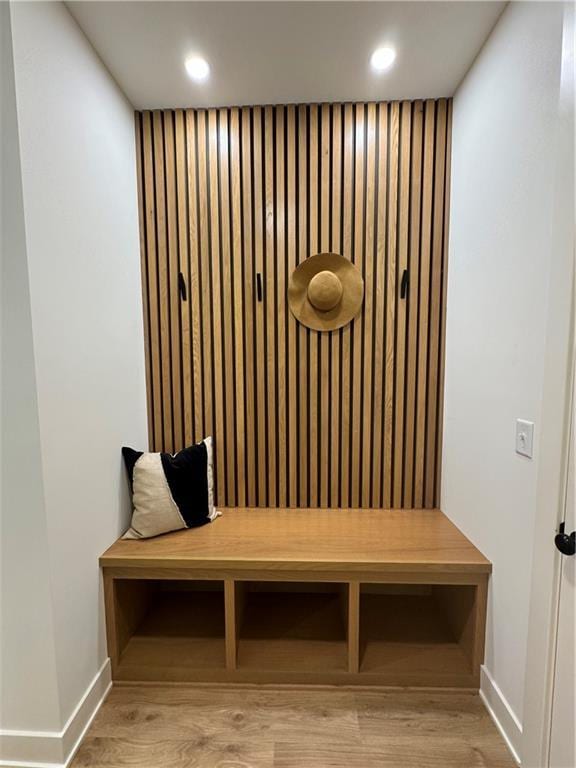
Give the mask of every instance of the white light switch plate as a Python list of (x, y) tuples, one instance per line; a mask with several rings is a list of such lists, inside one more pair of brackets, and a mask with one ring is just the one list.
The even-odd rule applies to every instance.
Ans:
[(533, 445), (534, 423), (532, 422), (521, 419), (516, 419), (516, 452), (531, 459), (533, 455)]

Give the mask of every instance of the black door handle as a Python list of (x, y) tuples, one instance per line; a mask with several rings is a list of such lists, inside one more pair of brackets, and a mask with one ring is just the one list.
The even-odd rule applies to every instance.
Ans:
[(570, 534), (565, 534), (565, 524), (563, 521), (559, 527), (559, 531), (554, 540), (557, 548), (561, 553), (567, 556), (574, 556), (576, 553), (576, 531), (574, 531)]

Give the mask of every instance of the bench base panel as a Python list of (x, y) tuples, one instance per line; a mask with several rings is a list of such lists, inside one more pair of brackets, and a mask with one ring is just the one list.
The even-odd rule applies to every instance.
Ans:
[(257, 580), (252, 573), (209, 572), (181, 569), (168, 572), (158, 568), (123, 568), (104, 568), (107, 632), (113, 679), (118, 682), (233, 683), (431, 687), (477, 689), (484, 650), (487, 574), (453, 573), (365, 574), (361, 581), (334, 573), (300, 572), (296, 574), (258, 572)]

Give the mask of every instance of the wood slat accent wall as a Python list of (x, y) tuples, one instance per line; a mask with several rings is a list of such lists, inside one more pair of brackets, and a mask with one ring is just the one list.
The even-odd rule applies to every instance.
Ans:
[[(174, 451), (211, 433), (215, 439), (217, 503), (223, 506), (367, 507), (433, 507), (439, 502), (446, 255), (448, 226), (451, 101), (410, 102), (304, 105), (142, 112), (136, 114), (150, 449)], [(360, 267), (366, 284), (363, 311), (351, 325), (330, 334), (313, 332), (296, 323), (287, 306), (287, 284), (294, 267), (309, 256), (322, 251), (340, 252)], [(403, 270), (410, 272), (406, 299), (399, 296)], [(179, 294), (179, 272), (186, 287), (186, 301)], [(262, 302), (257, 298), (257, 274), (262, 278)]]

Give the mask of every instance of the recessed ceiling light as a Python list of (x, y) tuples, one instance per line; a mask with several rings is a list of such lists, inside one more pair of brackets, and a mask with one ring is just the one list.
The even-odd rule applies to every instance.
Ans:
[(198, 82), (206, 81), (210, 73), (210, 67), (206, 60), (197, 56), (189, 57), (185, 62), (185, 67), (189, 76), (194, 80)]
[(383, 47), (375, 50), (371, 57), (370, 62), (373, 69), (378, 72), (383, 72), (390, 68), (396, 59), (396, 51), (390, 47)]

